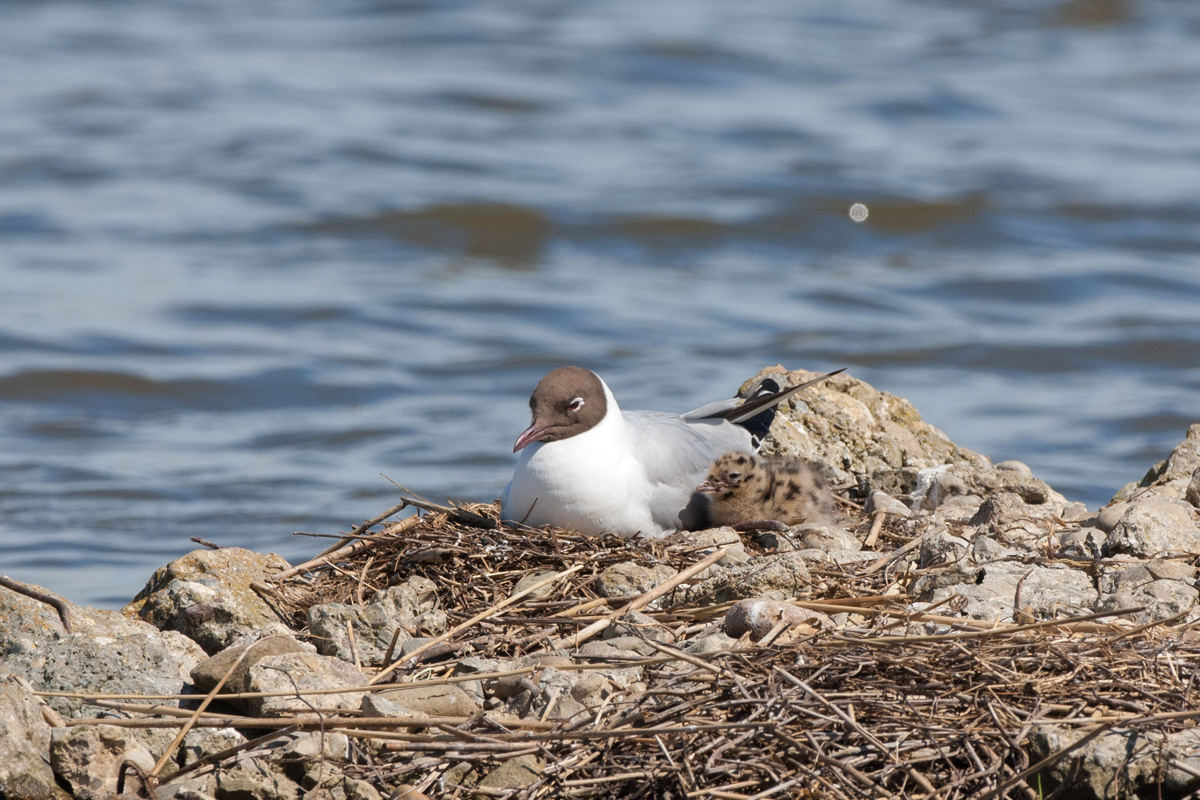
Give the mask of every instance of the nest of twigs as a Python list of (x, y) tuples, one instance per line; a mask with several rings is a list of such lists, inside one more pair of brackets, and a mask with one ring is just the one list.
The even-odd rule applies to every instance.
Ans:
[[(470, 506), (406, 520), (361, 537), (278, 584), (277, 604), (298, 630), (314, 603), (358, 603), (414, 574), (432, 579), (453, 633), (412, 659), (364, 666), (385, 671), (388, 683), (460, 682), (459, 662), (468, 655), (510, 659), (537, 653), (566, 652), (579, 670), (635, 666), (645, 690), (614, 694), (601, 706), (569, 720), (506, 724), (489, 713), (421, 730), (409, 725), (355, 732), (360, 741), (375, 736), (386, 747), (360, 747), (357, 766), (345, 768), (389, 791), (402, 783), (436, 796), (623, 798), (908, 797), (1045, 797), (1052, 787), (1040, 783), (1043, 768), (1112, 728), (1172, 731), (1190, 726), (1200, 710), (1190, 691), (1200, 646), (1185, 628), (1115, 626), (1091, 616), (1029, 624), (999, 625), (907, 611), (893, 558), (911, 538), (900, 522), (873, 531), (882, 558), (846, 566), (812, 567), (813, 583), (795, 603), (835, 615), (838, 626), (757, 643), (745, 638), (726, 651), (696, 655), (683, 651), (683, 640), (719, 628), (728, 605), (688, 606), (681, 591), (664, 594), (642, 610), (674, 633), (675, 645), (655, 642), (653, 656), (614, 663), (573, 653), (574, 637), (638, 599), (598, 597), (596, 576), (615, 563), (628, 561), (683, 570), (712, 552), (683, 537), (650, 541), (501, 527), (491, 506)], [(498, 789), (473, 784), (491, 769), (519, 756), (534, 756), (540, 767), (528, 786)], [(1035, 763), (1030, 756), (1029, 735), (1043, 722), (1065, 726), (1085, 736)], [(565, 574), (544, 595), (507, 602), (523, 578)], [(871, 520), (861, 519), (858, 533), (866, 537)]]

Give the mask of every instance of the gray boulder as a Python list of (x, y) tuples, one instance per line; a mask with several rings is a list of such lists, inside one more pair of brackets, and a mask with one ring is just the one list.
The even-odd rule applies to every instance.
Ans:
[(993, 562), (982, 565), (962, 564), (958, 567), (920, 579), (914, 587), (918, 597), (922, 602), (937, 603), (957, 596), (966, 614), (972, 618), (989, 621), (1012, 622), (1017, 611), (1036, 619), (1050, 619), (1082, 613), (1093, 608), (1099, 597), (1090, 577), (1081, 570), (1052, 566), (1031, 565), (1012, 562)]
[(689, 604), (713, 604), (760, 596), (783, 600), (798, 596), (806, 590), (812, 580), (806, 563), (806, 550), (775, 555), (766, 555), (721, 571), (712, 577), (701, 581), (684, 590), (684, 600)]
[(269, 635), (291, 632), (252, 586), (287, 568), (289, 564), (277, 555), (256, 553), (240, 548), (224, 548), (217, 550), (206, 549), (194, 551), (158, 569), (144, 588), (121, 612), (129, 618), (143, 620), (162, 630), (179, 631), (198, 643), (207, 653), (212, 654), (232, 645), (247, 643)]
[[(944, 433), (923, 420), (912, 404), (843, 373), (809, 388), (782, 404), (763, 447), (763, 453), (799, 457), (827, 468), (830, 485), (857, 485), (857, 492), (864, 500), (877, 490), (895, 497), (917, 493), (917, 506), (936, 507), (955, 495), (976, 495), (982, 499), (999, 492), (1014, 492), (1030, 505), (1045, 505), (1056, 514), (1075, 506), (1027, 470), (1012, 464), (994, 465), (985, 456), (954, 444)], [(768, 375), (794, 386), (817, 375), (803, 370), (788, 373), (780, 366), (765, 369), (742, 388), (749, 388)]]
[[(23, 676), (38, 691), (105, 694), (179, 694), (190, 688), (190, 670), (206, 656), (193, 641), (176, 632), (163, 632), (146, 623), (126, 618), (118, 613), (66, 603), (74, 631), (66, 634), (57, 612), (45, 604), (0, 587), (0, 653), (5, 669)], [(91, 716), (95, 710), (76, 699), (52, 697), (47, 702), (57, 711), (66, 717)], [(161, 734), (157, 738), (169, 742), (170, 734)]]
[(1193, 584), (1195, 569), (1185, 564), (1165, 560), (1107, 570), (1100, 580), (1101, 597), (1096, 610), (1114, 610), (1122, 608), (1141, 607), (1145, 609), (1129, 618), (1140, 624), (1168, 618), (1183, 612), (1193, 612), (1187, 619), (1195, 616), (1199, 593)]
[(266, 759), (243, 759), (216, 773), (216, 788), (213, 795), (222, 800), (299, 800), (306, 795), (303, 788), (285, 775)]
[(674, 576), (677, 571), (666, 565), (656, 565), (652, 567), (643, 566), (633, 561), (616, 563), (602, 571), (595, 579), (595, 589), (598, 595), (605, 598), (611, 598), (643, 594)]
[(447, 619), (443, 611), (433, 608), (436, 598), (433, 583), (428, 578), (413, 576), (401, 584), (376, 592), (371, 602), (365, 605), (331, 603), (313, 606), (308, 610), (307, 619), (310, 632), (316, 638), (318, 650), (324, 655), (335, 656), (350, 663), (381, 664), (393, 639), (397, 644), (396, 654), (400, 653), (399, 645), (423, 633), (437, 636), (447, 628)]
[[(70, 788), (72, 797), (78, 800), (104, 800), (116, 793), (121, 766), (127, 761), (137, 765), (147, 774), (154, 768), (155, 758), (134, 733), (129, 729), (106, 725), (55, 728), (51, 735), (50, 756), (55, 775)], [(125, 788), (130, 789), (130, 777), (136, 788), (136, 773), (129, 770)]]
[(1181, 500), (1150, 497), (1131, 502), (1105, 540), (1103, 551), (1106, 555), (1128, 554), (1137, 557), (1152, 557), (1175, 553), (1200, 553), (1200, 524), (1197, 520), (1197, 510)]
[(256, 698), (249, 701), (250, 710), (257, 716), (277, 716), (283, 714), (312, 714), (359, 710), (365, 691), (351, 691), (326, 694), (303, 694), (310, 691), (352, 689), (367, 686), (368, 678), (352, 665), (338, 659), (311, 653), (285, 653), (260, 658), (247, 672), (244, 690), (248, 692), (287, 693), (281, 696)]
[(545, 766), (544, 762), (535, 755), (523, 755), (505, 761), (485, 775), (479, 782), (478, 787), (497, 791), (517, 789), (529, 786), (540, 778)]
[[(1050, 765), (1045, 772), (1052, 782), (1069, 784), (1071, 791), (1068, 796), (1080, 800), (1115, 800), (1134, 797), (1181, 797), (1200, 788), (1200, 779), (1195, 774), (1200, 763), (1200, 730), (1194, 729), (1168, 734), (1157, 731), (1138, 731), (1116, 728), (1100, 734), (1097, 738)], [(1045, 724), (1035, 726), (1030, 736), (1030, 748), (1033, 759), (1038, 760), (1069, 746), (1087, 734), (1079, 729)]]
[[(222, 688), (223, 693), (239, 692), (246, 685), (250, 668), (264, 657), (289, 653), (313, 652), (313, 647), (287, 636), (271, 636), (250, 644), (229, 647), (197, 664), (190, 672), (197, 691), (206, 693), (212, 690), (228, 672), (229, 676)], [(246, 708), (246, 702), (242, 700), (230, 700), (238, 708)]]
[(363, 712), (370, 716), (404, 717), (421, 716), (450, 717), (466, 717), (480, 710), (480, 706), (471, 695), (456, 685), (430, 685), (386, 690), (366, 695), (362, 702)]
[(0, 797), (33, 800), (67, 800), (69, 794), (58, 787), (48, 758), (51, 736), (51, 726), (44, 720), (38, 699), (10, 673), (0, 673)]

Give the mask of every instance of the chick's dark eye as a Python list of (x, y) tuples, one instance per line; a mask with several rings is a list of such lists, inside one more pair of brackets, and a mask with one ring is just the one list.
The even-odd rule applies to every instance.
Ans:
[(585, 402), (582, 398), (576, 397), (570, 401), (567, 407), (569, 411), (578, 411), (584, 406)]

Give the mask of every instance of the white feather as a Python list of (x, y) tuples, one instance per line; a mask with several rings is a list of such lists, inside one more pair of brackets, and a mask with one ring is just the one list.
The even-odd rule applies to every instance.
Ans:
[[(681, 515), (715, 457), (733, 450), (752, 450), (751, 435), (743, 428), (722, 420), (693, 418), (697, 412), (681, 415), (649, 411), (622, 412), (608, 387), (601, 379), (607, 402), (606, 416), (593, 429), (561, 441), (533, 444), (521, 450), (512, 479), (501, 497), (503, 520), (535, 526), (548, 524), (589, 533), (610, 532), (626, 536), (640, 534), (657, 538), (682, 527)], [(733, 405), (736, 400), (706, 405), (702, 410)]]

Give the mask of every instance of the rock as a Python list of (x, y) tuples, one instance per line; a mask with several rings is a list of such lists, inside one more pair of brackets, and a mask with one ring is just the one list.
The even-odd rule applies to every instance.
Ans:
[(934, 510), (952, 496), (966, 494), (967, 490), (966, 485), (961, 478), (954, 474), (952, 464), (945, 464), (920, 470), (917, 475), (917, 483), (910, 493), (913, 510)]
[[(1135, 564), (1106, 572), (1100, 580), (1100, 599), (1096, 606), (1097, 610), (1116, 610), (1122, 608), (1143, 607), (1146, 609), (1128, 618), (1142, 624), (1171, 617), (1177, 614), (1195, 609), (1200, 592), (1191, 584), (1190, 576), (1173, 578), (1156, 575), (1152, 565)], [(1185, 565), (1176, 565), (1185, 569), (1190, 569)]]
[(684, 598), (687, 603), (697, 605), (722, 603), (749, 597), (764, 596), (779, 600), (795, 597), (804, 592), (811, 583), (810, 577), (802, 551), (775, 555), (765, 555), (746, 563), (729, 568), (684, 590)]
[(862, 544), (857, 537), (844, 529), (825, 524), (811, 523), (804, 523), (794, 530), (801, 547), (819, 549), (829, 551), (858, 551), (862, 549)]
[(1032, 471), (1028, 465), (1018, 460), (1008, 460), (999, 462), (994, 465), (997, 470), (1015, 472), (1019, 477), (1026, 478), (1034, 477)]
[[(517, 668), (517, 662), (511, 661), (505, 661), (475, 656), (468, 656), (459, 660), (455, 669), (455, 676), (463, 676), (475, 674), (491, 674)], [(482, 704), (485, 699), (484, 683), (480, 680), (461, 681), (457, 685), (471, 696), (475, 703)], [(519, 665), (526, 666), (526, 662)]]
[(480, 706), (471, 695), (454, 684), (392, 689), (367, 695), (362, 702), (363, 711), (369, 715), (395, 717), (410, 716), (399, 709), (405, 709), (418, 715), (454, 717), (466, 717), (480, 710)]
[(975, 526), (991, 525), (998, 527), (1029, 516), (1029, 507), (1019, 495), (1013, 492), (1000, 492), (984, 500), (975, 514), (969, 521), (968, 525)]
[(919, 565), (924, 568), (936, 565), (953, 563), (961, 561), (971, 549), (971, 545), (967, 541), (960, 537), (952, 535), (945, 531), (940, 531), (924, 539), (921, 543), (919, 553)]
[(1103, 544), (1106, 537), (1104, 531), (1097, 527), (1084, 527), (1079, 529), (1063, 532), (1060, 537), (1060, 549), (1058, 553), (1058, 557), (1082, 559), (1096, 559), (1101, 557)]
[[(877, 490), (894, 496), (918, 493), (918, 501), (935, 507), (957, 493), (987, 497), (999, 491), (1016, 492), (1027, 504), (1048, 506), (1052, 514), (1073, 506), (1046, 484), (1015, 464), (994, 467), (986, 457), (952, 443), (943, 432), (923, 421), (914, 407), (907, 401), (876, 389), (843, 373), (810, 388), (783, 404), (762, 447), (764, 454), (797, 457), (828, 466), (830, 485), (857, 485), (856, 494), (865, 499)], [(815, 376), (814, 372), (798, 371), (786, 374), (782, 380), (793, 385)], [(776, 366), (763, 370), (745, 386), (754, 385), (769, 374), (779, 380), (784, 368)], [(924, 479), (931, 489), (918, 490), (922, 472), (928, 470)]]
[[(512, 594), (517, 594), (532, 586), (558, 573), (552, 570), (547, 570), (529, 574), (520, 579), (513, 588)], [(554, 589), (553, 584), (547, 584), (534, 591), (526, 597), (531, 600), (543, 599), (552, 593)]]
[(363, 691), (316, 695), (296, 695), (297, 691), (365, 687), (368, 682), (366, 676), (352, 665), (334, 658), (311, 653), (286, 653), (261, 658), (248, 669), (244, 690), (248, 692), (290, 692), (292, 696), (262, 697), (249, 700), (251, 712), (257, 716), (276, 716), (287, 713), (307, 714), (314, 713), (313, 708), (351, 711), (360, 708), (364, 695)]
[(1193, 474), (1188, 486), (1185, 491), (1185, 500), (1195, 507), (1200, 508), (1200, 469), (1196, 469), (1198, 470)]
[(275, 769), (264, 759), (244, 759), (236, 762), (231, 766), (216, 773), (217, 779), (216, 797), (222, 800), (298, 800), (305, 795), (304, 789)]
[(270, 635), (292, 633), (265, 601), (251, 588), (251, 584), (265, 581), (289, 565), (275, 554), (260, 554), (234, 547), (215, 550), (196, 550), (158, 569), (144, 588), (120, 613), (131, 619), (141, 619), (161, 630), (179, 631), (196, 642), (210, 655), (231, 645), (245, 643)]
[[(924, 577), (917, 581), (914, 590), (920, 602), (938, 603), (956, 595), (963, 599), (965, 613), (972, 618), (991, 621), (1012, 622), (1015, 610), (1021, 610), (1036, 619), (1051, 619), (1078, 613), (1093, 608), (1098, 599), (1098, 594), (1089, 576), (1081, 570), (1007, 562), (975, 566), (963, 564), (956, 568)], [(1021, 593), (1017, 598), (1018, 585)]]
[(1100, 510), (1097, 519), (1096, 526), (1106, 533), (1110, 533), (1115, 527), (1125, 513), (1131, 507), (1131, 503), (1127, 502), (1121, 502), (1117, 503), (1113, 503)]
[(634, 637), (621, 637), (616, 639), (606, 640), (594, 640), (586, 642), (578, 649), (579, 656), (596, 659), (605, 659), (614, 663), (619, 663), (623, 661), (638, 661), (657, 652), (642, 640)]
[(470, 787), (476, 786), (480, 778), (480, 774), (474, 762), (466, 761), (461, 761), (446, 769), (439, 783), (447, 788)]
[[(798, 549), (797, 544), (789, 531), (757, 531), (750, 534), (756, 537), (759, 547), (764, 551), (772, 554), (776, 554), (792, 552)], [(699, 578), (704, 579), (721, 574), (722, 568), (734, 566), (734, 564), (725, 564), (723, 559), (715, 570), (711, 568), (700, 574)]]
[(721, 632), (715, 632), (694, 637), (686, 641), (682, 648), (683, 652), (694, 655), (704, 655), (732, 650), (738, 645), (737, 640)]
[[(124, 728), (106, 725), (53, 728), (49, 750), (51, 765), (58, 778), (70, 788), (72, 797), (78, 800), (104, 800), (116, 793), (121, 765), (127, 761), (134, 763), (148, 774), (153, 768), (156, 760), (133, 732)], [(127, 779), (126, 786), (128, 791), (131, 782)], [(130, 771), (132, 777), (137, 774)]]
[(346, 734), (338, 732), (302, 732), (288, 734), (285, 743), (278, 748), (278, 753), (286, 760), (322, 760), (328, 762), (346, 762), (349, 750), (349, 738)]
[[(1193, 773), (1200, 764), (1200, 730), (1194, 729), (1168, 734), (1152, 729), (1134, 731), (1116, 727), (1099, 735), (1096, 739), (1058, 759), (1046, 768), (1045, 775), (1053, 784), (1044, 788), (1049, 792), (1057, 784), (1067, 783), (1072, 790), (1068, 796), (1104, 800), (1137, 797), (1181, 797), (1200, 788), (1200, 779)], [(1082, 738), (1087, 733), (1079, 729), (1042, 724), (1034, 726), (1029, 739), (1032, 760), (1039, 760), (1059, 751)], [(1180, 762), (1193, 771), (1182, 770), (1175, 762)]]
[[(116, 612), (65, 604), (73, 625), (73, 633), (66, 633), (56, 611), (48, 605), (0, 587), (0, 648), (4, 669), (24, 677), (36, 690), (93, 694), (178, 694), (190, 687), (190, 670), (206, 656), (195, 643), (178, 632), (163, 632), (146, 623), (129, 619)], [(94, 708), (72, 698), (50, 697), (46, 702), (64, 717), (94, 716)], [(174, 733), (162, 730), (144, 736), (154, 749), (169, 743)]]
[(187, 736), (181, 748), (184, 755), (184, 763), (193, 763), (200, 759), (245, 743), (248, 739), (234, 728), (194, 728)]
[(1140, 500), (1131, 504), (1106, 538), (1103, 550), (1106, 555), (1127, 554), (1144, 558), (1170, 553), (1200, 553), (1200, 526), (1195, 519), (1195, 510), (1182, 501), (1152, 498)]
[(605, 598), (612, 598), (643, 594), (674, 576), (677, 571), (665, 565), (657, 565), (653, 567), (642, 566), (632, 561), (616, 563), (602, 571), (596, 578), (595, 589), (598, 595)]
[(614, 685), (606, 676), (597, 672), (565, 671), (549, 666), (541, 675), (537, 684), (525, 683), (523, 692), (510, 698), (508, 707), (511, 712), (527, 718), (565, 720), (576, 718), (603, 704), (605, 698), (613, 691)]
[(37, 698), (12, 675), (0, 672), (0, 765), (0, 797), (34, 800), (66, 800), (70, 796), (57, 786), (53, 770), (47, 760), (51, 739), (51, 726), (44, 720)]
[[(303, 776), (304, 800), (382, 800), (382, 795), (367, 781), (347, 776), (341, 769), (333, 768), (327, 764), (309, 764)], [(389, 800), (417, 800), (421, 798), (428, 800), (427, 796), (419, 792), (407, 791), (400, 793), (393, 791), (389, 796)]]
[(693, 532), (680, 532), (672, 535), (665, 540), (666, 544), (685, 543), (695, 547), (697, 557), (705, 557), (721, 547), (725, 547), (727, 551), (726, 555), (714, 565), (695, 576), (699, 579), (711, 576), (723, 568), (747, 561), (750, 557), (738, 532), (729, 527), (723, 527)]
[[(505, 701), (522, 692), (538, 686), (544, 670), (544, 668), (527, 673), (488, 679), (485, 683), (484, 688), (487, 696), (496, 697)], [(529, 666), (544, 667), (556, 667), (571, 666), (574, 662), (569, 658), (562, 656), (544, 656), (536, 655), (508, 661), (489, 672), (502, 672), (522, 669)]]
[(371, 717), (385, 717), (402, 720), (425, 720), (426, 715), (395, 701), (383, 696), (379, 693), (368, 693), (363, 700), (361, 708), (364, 715)]
[(972, 494), (956, 494), (945, 497), (929, 517), (930, 522), (943, 523), (965, 524), (978, 513), (983, 500), (980, 496)]
[(864, 562), (873, 562), (881, 555), (876, 551), (850, 550), (825, 550), (817, 548), (804, 548), (806, 549), (793, 551), (795, 557), (808, 562), (839, 565), (849, 565)]
[(337, 766), (346, 763), (349, 750), (349, 737), (340, 732), (306, 732), (289, 734), (282, 745), (276, 746), (273, 760), (287, 778), (306, 790), (305, 799), (314, 798), (313, 790), (320, 785), (325, 791), (346, 779)]
[(972, 538), (970, 544), (970, 560), (977, 564), (984, 564), (995, 561), (1019, 556), (1027, 551), (1015, 549), (1002, 544), (982, 533), (977, 533)]
[(412, 638), (410, 634), (394, 620), (388, 619), (380, 605), (362, 606), (339, 603), (327, 603), (309, 607), (307, 614), (308, 628), (318, 643), (318, 650), (321, 654), (338, 658), (349, 663), (380, 664), (395, 634), (398, 645)]
[(873, 491), (865, 506), (866, 513), (883, 513), (906, 518), (912, 516), (912, 510), (902, 502), (881, 491)]
[(782, 622), (806, 636), (821, 630), (830, 630), (834, 627), (831, 619), (823, 613), (802, 609), (793, 604), (765, 598), (751, 598), (738, 601), (725, 613), (724, 630), (727, 636), (736, 639), (748, 634), (755, 640), (759, 640)]
[(547, 683), (552, 683), (556, 680), (561, 680), (567, 687), (572, 697), (585, 705), (598, 705), (598, 702), (589, 703), (590, 699), (600, 700), (610, 692), (613, 687), (608, 678), (598, 671), (565, 671), (556, 669)]
[[(229, 693), (240, 691), (246, 684), (247, 674), (251, 666), (263, 657), (287, 653), (312, 652), (313, 646), (301, 643), (290, 636), (272, 636), (247, 645), (236, 645), (225, 649), (201, 662), (192, 668), (190, 675), (197, 690), (203, 693), (210, 692), (242, 656), (240, 662), (226, 681), (222, 691)], [(238, 706), (239, 701), (229, 701)], [(242, 653), (249, 651), (243, 658)]]
[[(657, 655), (659, 651), (643, 636), (625, 636), (617, 636), (602, 640), (598, 643), (607, 644), (619, 651), (636, 653), (638, 659), (648, 656)], [(587, 647), (587, 642), (582, 647)]]
[(480, 788), (497, 790), (516, 789), (531, 785), (540, 778), (545, 767), (545, 762), (533, 755), (523, 755), (503, 762), (484, 777), (478, 784)]
[(631, 611), (624, 614), (616, 620), (603, 632), (602, 637), (608, 639), (626, 636), (633, 636), (666, 643), (673, 643), (676, 637), (670, 629), (645, 613), (637, 611)]
[(335, 656), (350, 663), (381, 664), (393, 639), (400, 645), (424, 631), (436, 635), (445, 631), (447, 623), (445, 612), (432, 607), (435, 600), (434, 587), (429, 579), (414, 575), (399, 585), (375, 592), (371, 602), (364, 606), (335, 603), (316, 605), (309, 608), (307, 618), (310, 632), (317, 638), (317, 649), (324, 655)]
[(667, 537), (665, 542), (671, 544), (679, 543), (691, 545), (696, 548), (697, 555), (707, 555), (721, 547), (726, 547), (732, 550), (741, 549), (744, 553), (744, 548), (741, 537), (737, 531), (729, 527), (721, 527), (699, 531), (682, 531)]
[[(215, 775), (211, 773), (206, 773), (198, 776), (193, 774), (184, 775), (161, 786), (155, 794), (162, 800), (216, 800), (217, 786), (217, 780)], [(109, 798), (109, 800), (141, 800), (142, 798), (127, 793)]]

